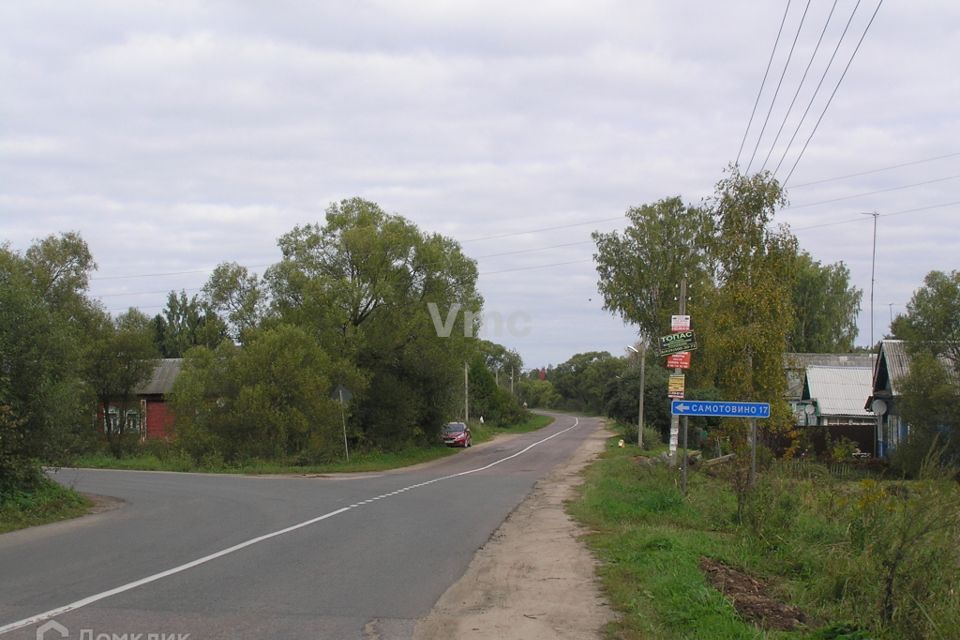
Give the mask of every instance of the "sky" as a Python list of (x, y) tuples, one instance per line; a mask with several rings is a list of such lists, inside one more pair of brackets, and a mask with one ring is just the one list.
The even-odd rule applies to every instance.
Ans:
[[(857, 344), (869, 344), (873, 217), (862, 212), (878, 212), (873, 330), (878, 340), (930, 270), (960, 270), (960, 86), (955, 68), (960, 56), (960, 2), (941, 0), (884, 1), (830, 103), (823, 111), (878, 2), (863, 0), (840, 39), (856, 0), (799, 0), (787, 2), (538, 1), (522, 2), (361, 1), (295, 2), (91, 0), (83, 3), (27, 0), (0, 3), (0, 239), (19, 251), (52, 232), (80, 231), (98, 263), (89, 292), (116, 314), (134, 305), (151, 316), (161, 311), (170, 290), (198, 293), (216, 264), (235, 261), (259, 273), (280, 258), (275, 239), (296, 225), (322, 221), (328, 204), (358, 195), (426, 230), (454, 237), (477, 263), (486, 316), (484, 336), (518, 350), (529, 368), (562, 362), (577, 352), (605, 350), (622, 355), (637, 330), (602, 308), (589, 233), (624, 229), (626, 209), (676, 195), (695, 205), (708, 195), (741, 148), (740, 167), (773, 169), (785, 152), (778, 179), (800, 158), (786, 183), (790, 206), (778, 214), (817, 261), (847, 263), (854, 284), (865, 291)], [(840, 47), (804, 122), (799, 121), (838, 42)], [(799, 152), (822, 112), (822, 119), (801, 157)]]

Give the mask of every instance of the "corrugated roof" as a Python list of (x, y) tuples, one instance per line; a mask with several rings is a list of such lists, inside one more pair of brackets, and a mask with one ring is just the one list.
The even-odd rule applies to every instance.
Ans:
[(181, 371), (183, 360), (176, 357), (176, 359), (161, 359), (157, 361), (157, 365), (150, 380), (137, 390), (137, 395), (165, 395), (171, 392), (175, 381)]
[(784, 367), (786, 371), (788, 385), (786, 397), (790, 399), (799, 399), (803, 396), (804, 372), (808, 366), (862, 367), (873, 368), (877, 354), (867, 353), (837, 354), (833, 353), (824, 354), (814, 353), (784, 353)]
[(864, 407), (865, 400), (872, 394), (872, 367), (823, 366), (811, 365), (806, 370), (806, 396), (816, 401), (820, 415), (835, 416), (872, 416)]
[(900, 340), (883, 340), (881, 346), (886, 364), (890, 382), (891, 392), (893, 396), (901, 395), (901, 390), (900, 386), (905, 378), (909, 373), (909, 369), (910, 359), (907, 353), (904, 341)]

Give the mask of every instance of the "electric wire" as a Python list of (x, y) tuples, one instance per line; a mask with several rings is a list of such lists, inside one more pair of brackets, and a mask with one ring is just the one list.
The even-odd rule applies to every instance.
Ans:
[(943, 182), (960, 178), (960, 174), (949, 176), (925, 181), (865, 192), (820, 201), (785, 207), (784, 210), (791, 210), (838, 202), (876, 194), (902, 190), (910, 188)]
[[(960, 205), (960, 200), (950, 202), (884, 213), (879, 214), (879, 217), (891, 217), (952, 206)], [(870, 218), (857, 217), (844, 220), (805, 226), (801, 227), (791, 227), (791, 231), (800, 231), (841, 225), (856, 222), (869, 221)]]
[(773, 172), (774, 176), (778, 173), (789, 151), (801, 129), (807, 117), (822, 86), (851, 25), (862, 0), (857, 1), (838, 39), (834, 49), (828, 62), (822, 73), (817, 85), (813, 92), (803, 113)]
[(907, 162), (855, 173), (798, 184), (791, 186), (791, 190), (794, 190), (807, 187), (841, 180), (854, 177), (858, 177), (882, 172), (890, 170), (934, 161), (953, 157), (960, 156), (960, 152), (951, 153)]
[(803, 156), (810, 142), (815, 134), (840, 86), (843, 81), (873, 22), (883, 3), (883, 0), (879, 0), (877, 5), (859, 40), (831, 94), (818, 119), (803, 146), (788, 174), (782, 184), (786, 186)]
[(834, 14), (838, 0), (833, 0), (832, 6), (818, 38), (817, 42), (799, 82), (798, 85), (772, 143), (760, 168), (760, 173), (764, 170), (778, 142), (795, 104), (801, 90), (803, 86), (821, 45), (828, 27)]
[(766, 115), (748, 164), (745, 173), (749, 173), (751, 167), (761, 142), (780, 91), (785, 76), (788, 69), (798, 40), (803, 27), (808, 10), (810, 6), (811, 0), (807, 0), (794, 38), (789, 51)]
[(739, 161), (751, 126), (756, 113), (756, 110), (771, 67), (791, 4), (791, 0), (787, 0), (786, 6), (777, 35), (757, 96), (745, 131), (736, 158), (735, 165), (739, 165)]

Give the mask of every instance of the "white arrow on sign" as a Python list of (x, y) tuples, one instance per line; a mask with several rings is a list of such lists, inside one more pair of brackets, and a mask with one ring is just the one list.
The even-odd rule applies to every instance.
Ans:
[(681, 403), (676, 405), (677, 409), (681, 411), (687, 411), (690, 407), (691, 406), (684, 404), (686, 403)]

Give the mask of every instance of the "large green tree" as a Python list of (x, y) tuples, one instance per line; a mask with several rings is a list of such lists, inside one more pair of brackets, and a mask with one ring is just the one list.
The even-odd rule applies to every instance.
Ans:
[(704, 330), (702, 362), (707, 378), (727, 399), (771, 402), (771, 417), (764, 426), (777, 430), (788, 430), (791, 423), (789, 409), (783, 400), (786, 383), (783, 367), (783, 354), (786, 350), (788, 333), (793, 324), (793, 309), (791, 295), (792, 269), (797, 251), (797, 242), (787, 228), (773, 225), (776, 211), (785, 204), (785, 197), (777, 181), (767, 173), (745, 176), (731, 166), (708, 204), (716, 226), (710, 249), (716, 261), (716, 286), (709, 298), (700, 325)]
[(14, 492), (31, 489), (40, 479), (38, 460), (60, 460), (81, 439), (87, 424), (88, 396), (80, 374), (83, 336), (92, 313), (92, 306), (86, 296), (89, 274), (95, 266), (88, 248), (77, 233), (50, 235), (34, 243), (22, 254), (0, 244), (0, 500)]
[(910, 359), (909, 373), (903, 383), (902, 415), (909, 425), (909, 437), (894, 453), (894, 463), (905, 472), (914, 474), (918, 472), (923, 459), (933, 446), (941, 448), (946, 462), (960, 465), (960, 271), (945, 272), (932, 271), (924, 278), (924, 285), (914, 292), (905, 313), (897, 317), (892, 326), (893, 333), (898, 338), (905, 340)]
[(205, 306), (217, 313), (227, 327), (229, 337), (239, 343), (243, 343), (248, 333), (254, 331), (264, 319), (267, 309), (266, 295), (259, 277), (244, 266), (231, 262), (221, 264), (217, 266), (203, 289)]
[(793, 352), (826, 353), (846, 353), (852, 351), (858, 330), (856, 322), (862, 299), (862, 290), (850, 284), (850, 271), (843, 262), (825, 265), (815, 260), (807, 251), (801, 251), (795, 256), (792, 268), (792, 285), (791, 289), (794, 320), (793, 326), (788, 336), (788, 349)]
[(179, 444), (197, 460), (236, 463), (257, 459), (277, 459), (295, 462), (323, 462), (339, 458), (343, 453), (339, 409), (331, 396), (336, 372), (327, 353), (303, 329), (282, 324), (275, 327), (248, 333), (246, 344), (241, 348), (224, 341), (214, 350), (200, 346), (188, 352), (183, 370), (175, 385), (173, 401), (177, 416), (176, 431)]
[(670, 331), (670, 315), (677, 313), (678, 284), (685, 277), (693, 290), (700, 292), (709, 285), (712, 269), (710, 250), (715, 221), (705, 209), (684, 203), (679, 196), (629, 209), (626, 214), (630, 224), (621, 232), (592, 233), (597, 249), (594, 257), (599, 278), (598, 288), (604, 299), (605, 309), (619, 314), (626, 321), (637, 325), (641, 334), (649, 339)]
[[(278, 239), (283, 259), (266, 272), (274, 318), (306, 329), (337, 360), (351, 363), (358, 375), (352, 423), (354, 437), (370, 446), (391, 447), (433, 436), (433, 431), (462, 406), (462, 371), (465, 362), (471, 362), (477, 347), (473, 338), (483, 301), (476, 288), (476, 264), (465, 256), (455, 241), (437, 234), (426, 234), (403, 217), (386, 213), (376, 204), (356, 197), (329, 206), (324, 224), (300, 225)], [(442, 328), (434, 321), (437, 316), (444, 320)]]
[(228, 329), (225, 323), (213, 310), (208, 303), (195, 295), (188, 298), (185, 291), (178, 293), (171, 291), (168, 295), (167, 304), (162, 313), (155, 316), (152, 321), (154, 332), (154, 339), (161, 356), (165, 358), (181, 358), (191, 347), (200, 346), (214, 347), (227, 337)]

